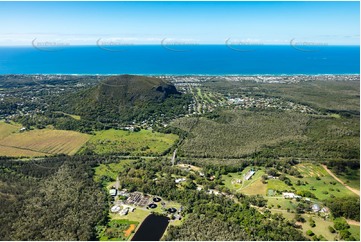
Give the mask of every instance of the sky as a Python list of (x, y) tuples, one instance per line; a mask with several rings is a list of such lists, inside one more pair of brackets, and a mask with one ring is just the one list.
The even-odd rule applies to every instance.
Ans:
[(39, 45), (43, 44), (66, 45), (122, 45), (155, 44), (167, 43), (168, 45), (191, 44), (222, 44), (226, 43), (259, 44), (274, 44), (305, 43), (319, 45), (359, 45), (360, 11), (360, 2), (0, 2), (0, 46), (24, 45), (29, 46), (35, 42)]

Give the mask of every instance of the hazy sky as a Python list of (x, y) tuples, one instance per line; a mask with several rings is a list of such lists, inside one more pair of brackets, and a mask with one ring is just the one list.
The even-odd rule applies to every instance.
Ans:
[(0, 45), (31, 45), (31, 41), (56, 42), (61, 44), (76, 45), (81, 44), (94, 45), (99, 41), (117, 44), (158, 44), (162, 41), (177, 44), (224, 44), (226, 40), (233, 42), (240, 41), (251, 44), (289, 44), (291, 40), (299, 42), (306, 42), (331, 45), (335, 44), (354, 45), (359, 45), (359, 27), (360, 10), (359, 2), (0, 2)]

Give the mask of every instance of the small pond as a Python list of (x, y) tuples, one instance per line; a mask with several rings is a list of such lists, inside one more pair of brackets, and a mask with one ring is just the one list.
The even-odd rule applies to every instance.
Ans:
[(132, 241), (159, 241), (163, 235), (169, 223), (169, 221), (168, 217), (163, 216), (159, 216), (152, 214), (150, 214), (143, 222), (135, 234), (132, 239)]

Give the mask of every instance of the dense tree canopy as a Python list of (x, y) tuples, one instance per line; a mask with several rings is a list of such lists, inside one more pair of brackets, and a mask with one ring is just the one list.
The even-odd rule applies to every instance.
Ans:
[(43, 161), (28, 161), (28, 162), (8, 160), (0, 160), (1, 171), (0, 176), (0, 181), (6, 185), (1, 187), (0, 198), (0, 202), (1, 239), (10, 240), (89, 240), (96, 239), (95, 226), (106, 219), (107, 204), (107, 196), (103, 190), (96, 184), (92, 180), (92, 171), (91, 167), (96, 164), (96, 158), (90, 159), (86, 157), (71, 158), (66, 156), (50, 158)]

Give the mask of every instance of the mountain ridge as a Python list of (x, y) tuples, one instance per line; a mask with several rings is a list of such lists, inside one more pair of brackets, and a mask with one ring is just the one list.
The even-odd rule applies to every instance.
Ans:
[(174, 115), (183, 114), (186, 112), (186, 107), (190, 100), (186, 95), (179, 92), (173, 84), (162, 79), (153, 77), (129, 75), (120, 75), (118, 76), (112, 76), (100, 81), (98, 85), (88, 88), (84, 90), (61, 97), (56, 103), (55, 108), (60, 109), (64, 112), (79, 115), (86, 120), (94, 121), (96, 120), (102, 123), (128, 123), (132, 121), (141, 121), (151, 119), (155, 119), (160, 115), (174, 117)]

